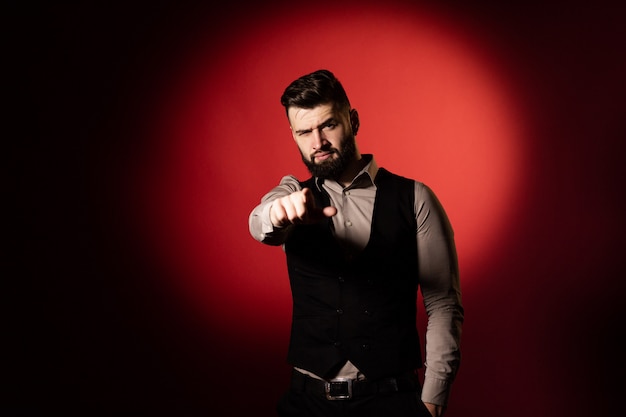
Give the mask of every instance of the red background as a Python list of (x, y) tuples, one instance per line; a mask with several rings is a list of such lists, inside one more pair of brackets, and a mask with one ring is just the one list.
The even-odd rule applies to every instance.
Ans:
[(285, 358), (289, 330), (290, 298), (282, 251), (257, 244), (247, 233), (247, 216), (262, 194), (288, 173), (306, 176), (278, 100), (283, 88), (295, 77), (322, 67), (333, 70), (342, 81), (363, 122), (357, 139), (362, 152), (375, 154), (381, 166), (429, 184), (442, 200), (455, 228), (466, 312), (463, 342), (463, 362), (449, 407), (448, 416), (620, 415), (624, 365), (618, 338), (624, 326), (620, 304), (624, 283), (621, 237), (624, 230), (623, 156), (624, 152), (625, 35), (618, 7), (562, 5), (505, 5), (487, 2), (419, 3), (399, 1), (269, 5), (183, 6), (162, 2), (140, 6), (21, 7), (9, 13), (11, 120), (7, 158), (10, 219), (8, 277), (8, 400), (2, 403), (8, 413), (104, 415), (273, 415), (273, 406), (289, 380)]

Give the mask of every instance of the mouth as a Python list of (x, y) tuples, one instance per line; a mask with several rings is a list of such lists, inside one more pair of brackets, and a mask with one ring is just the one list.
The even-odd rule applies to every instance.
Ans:
[(312, 159), (316, 161), (321, 162), (326, 160), (335, 152), (331, 151), (321, 151), (314, 154), (313, 155)]

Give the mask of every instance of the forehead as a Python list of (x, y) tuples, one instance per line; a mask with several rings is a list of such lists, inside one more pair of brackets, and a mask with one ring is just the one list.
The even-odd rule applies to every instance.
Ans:
[(288, 116), (291, 127), (297, 130), (300, 129), (306, 129), (318, 127), (322, 123), (332, 118), (338, 119), (339, 114), (335, 107), (331, 104), (323, 104), (310, 109), (295, 107), (290, 107), (288, 110)]

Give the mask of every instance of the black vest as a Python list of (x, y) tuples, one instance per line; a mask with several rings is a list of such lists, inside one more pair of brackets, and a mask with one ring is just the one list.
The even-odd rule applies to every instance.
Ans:
[[(288, 359), (292, 365), (311, 371), (320, 376), (327, 376), (350, 359), (369, 380), (391, 376), (420, 367), (422, 362), (416, 325), (416, 307), (418, 282), (416, 228), (414, 208), (414, 181), (392, 174), (381, 168), (376, 177), (377, 190), (369, 242), (357, 256), (346, 257), (344, 249), (332, 234), (332, 220), (328, 219), (316, 224), (295, 226), (285, 244), (287, 263), (293, 299), (292, 328)], [(331, 205), (327, 193), (318, 190), (312, 178), (301, 184), (314, 192), (318, 208)]]

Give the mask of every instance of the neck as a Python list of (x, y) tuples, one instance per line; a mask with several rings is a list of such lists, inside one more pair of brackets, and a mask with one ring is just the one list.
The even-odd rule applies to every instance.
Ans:
[(344, 187), (346, 187), (351, 184), (356, 175), (367, 165), (368, 162), (365, 158), (364, 160), (358, 152), (354, 158), (342, 173), (340, 177), (336, 181)]

